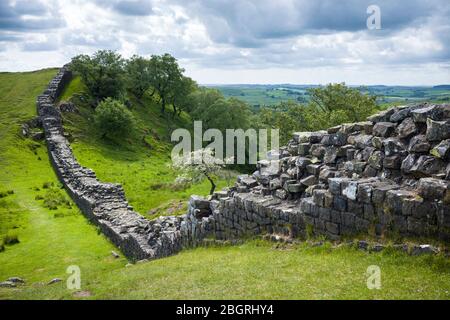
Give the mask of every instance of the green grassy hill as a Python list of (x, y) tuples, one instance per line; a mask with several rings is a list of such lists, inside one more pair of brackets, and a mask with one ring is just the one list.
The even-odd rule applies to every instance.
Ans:
[[(0, 299), (14, 299), (147, 298), (151, 299), (246, 298), (326, 299), (331, 298), (385, 299), (392, 298), (433, 298), (450, 299), (450, 267), (448, 259), (441, 256), (410, 257), (404, 254), (390, 251), (374, 254), (347, 248), (331, 248), (330, 244), (316, 248), (300, 245), (282, 246), (258, 240), (249, 241), (241, 245), (190, 249), (168, 258), (131, 265), (122, 257), (116, 259), (111, 254), (112, 250), (119, 251), (87, 221), (61, 188), (48, 160), (45, 144), (20, 136), (20, 125), (35, 116), (35, 100), (56, 73), (55, 69), (24, 73), (0, 73), (0, 238), (18, 238), (19, 243), (7, 245), (0, 255), (0, 282), (14, 276), (25, 278), (26, 284), (17, 288), (0, 288)], [(171, 183), (176, 175), (167, 165), (170, 146), (166, 135), (173, 127), (187, 125), (187, 118), (178, 123), (160, 116), (158, 108), (149, 98), (140, 103), (133, 101), (132, 110), (139, 119), (140, 132), (135, 139), (122, 144), (100, 140), (90, 124), (91, 110), (80, 105), (80, 114), (65, 118), (66, 130), (72, 135), (74, 152), (81, 164), (93, 168), (102, 180), (123, 183), (128, 198), (138, 211), (150, 217), (160, 213), (179, 213), (184, 211), (178, 204), (192, 193), (206, 193), (209, 187), (205, 182), (180, 191)], [(365, 272), (368, 265), (379, 265), (382, 271), (382, 290), (367, 290)], [(68, 290), (66, 286), (67, 268), (75, 264), (81, 268), (81, 291)], [(62, 99), (67, 99), (84, 90), (81, 83), (76, 78), (64, 92)], [(46, 285), (52, 278), (61, 278), (61, 282), (51, 285)], [(147, 143), (141, 142), (145, 132)]]
[[(213, 85), (209, 86), (219, 90), (227, 97), (235, 97), (245, 101), (256, 110), (263, 106), (269, 106), (278, 104), (282, 102), (293, 101), (300, 103), (306, 103), (310, 100), (308, 89), (317, 87), (317, 85), (271, 84), (270, 85), (244, 84), (236, 84), (232, 85)], [(365, 87), (371, 95), (377, 95), (377, 104), (383, 106), (396, 104), (397, 105), (413, 103), (418, 103), (424, 101), (431, 101), (437, 103), (448, 103), (450, 100), (450, 90), (448, 85), (444, 85), (432, 87), (416, 86), (394, 86), (375, 85)]]
[[(172, 147), (170, 140), (170, 133), (177, 128), (185, 128), (190, 129), (190, 121), (184, 113), (181, 118), (172, 118), (170, 107), (166, 115), (161, 114), (159, 107), (150, 97), (144, 97), (141, 102), (131, 98), (131, 109), (137, 121), (137, 132), (124, 141), (109, 141), (102, 138), (92, 125), (93, 109), (89, 106), (78, 102), (79, 114), (65, 115), (65, 131), (71, 134), (73, 140), (71, 144), (76, 157), (82, 165), (92, 168), (102, 181), (121, 183), (125, 190), (128, 199), (137, 211), (151, 218), (161, 215), (184, 213), (186, 209), (186, 201), (191, 194), (198, 194), (207, 195), (210, 187), (206, 180), (186, 188), (174, 183), (178, 174), (170, 168), (171, 161), (170, 154)], [(60, 101), (69, 100), (77, 95), (83, 94), (84, 88), (79, 78), (74, 78), (62, 94)], [(217, 182), (219, 189), (233, 183), (236, 173), (226, 171), (222, 173), (223, 178)]]

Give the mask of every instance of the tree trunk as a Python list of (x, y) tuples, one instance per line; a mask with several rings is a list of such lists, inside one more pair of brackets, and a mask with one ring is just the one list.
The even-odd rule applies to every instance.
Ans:
[(165, 98), (162, 98), (161, 109), (161, 111), (164, 115), (165, 111), (165, 104), (166, 106)]
[(207, 179), (208, 179), (211, 184), (210, 195), (212, 195), (213, 194), (216, 187), (216, 186), (213, 180), (206, 174), (205, 175)]
[(173, 111), (172, 118), (176, 118), (175, 117), (177, 113), (177, 109), (175, 104), (173, 104)]

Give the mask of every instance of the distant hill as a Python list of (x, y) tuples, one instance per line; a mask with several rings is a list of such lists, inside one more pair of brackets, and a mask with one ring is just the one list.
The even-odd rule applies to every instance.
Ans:
[[(243, 100), (249, 104), (256, 110), (263, 106), (269, 106), (278, 104), (284, 101), (295, 101), (299, 103), (305, 103), (309, 101), (309, 96), (308, 89), (318, 87), (318, 85), (271, 84), (231, 84), (227, 85), (204, 85), (204, 86), (218, 89), (227, 97), (235, 97)], [(365, 86), (365, 88), (369, 93), (378, 97), (378, 104), (382, 105), (391, 104), (405, 104), (423, 101), (442, 102), (450, 102), (450, 85), (424, 86), (397, 86), (377, 85)]]
[(433, 89), (441, 89), (450, 90), (450, 84), (446, 84), (444, 85), (438, 85), (433, 87)]

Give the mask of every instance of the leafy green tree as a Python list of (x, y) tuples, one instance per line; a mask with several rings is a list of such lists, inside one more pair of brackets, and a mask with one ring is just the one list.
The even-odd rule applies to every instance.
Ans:
[(215, 89), (201, 88), (190, 95), (187, 99), (191, 116), (195, 120), (202, 120), (204, 130), (211, 128), (216, 128), (222, 131), (229, 128), (229, 129), (238, 128), (245, 129), (250, 126), (250, 117), (251, 113), (247, 103), (235, 98), (225, 99), (223, 95), (219, 91)]
[(170, 103), (170, 98), (175, 95), (175, 89), (179, 83), (182, 80), (184, 69), (180, 68), (175, 58), (169, 54), (159, 55), (153, 55), (150, 60), (151, 75), (151, 84), (154, 89), (158, 95), (160, 99), (161, 107), (161, 112), (164, 113), (166, 108), (167, 103)]
[(260, 127), (273, 128), (278, 128), (280, 131), (280, 143), (284, 144), (290, 139), (293, 132), (298, 131), (313, 131), (323, 129), (347, 122), (355, 122), (363, 120), (374, 112), (376, 108), (375, 97), (362, 92), (362, 89), (350, 88), (342, 84), (330, 84), (326, 86), (310, 89), (309, 93), (311, 97), (310, 102), (306, 105), (293, 102), (281, 103), (274, 107), (268, 107), (262, 108), (259, 114), (258, 121)]
[(193, 92), (198, 89), (197, 83), (189, 77), (182, 76), (181, 79), (174, 84), (174, 89), (170, 98), (170, 102), (172, 103), (173, 109), (173, 117), (177, 114), (180, 115), (182, 111), (189, 111), (189, 103), (186, 98)]
[(335, 84), (329, 84), (324, 87), (313, 88), (309, 89), (310, 99), (309, 107), (314, 111), (318, 110), (326, 117), (333, 116), (333, 112), (340, 112), (340, 115), (336, 115), (335, 117), (337, 121), (344, 120), (348, 122), (356, 122), (364, 119), (373, 113), (376, 107), (376, 96), (369, 95), (362, 92), (363, 87), (359, 89), (346, 86), (345, 83), (339, 83)]
[(132, 113), (119, 101), (111, 98), (107, 98), (99, 103), (95, 111), (94, 118), (94, 122), (101, 133), (103, 137), (114, 138), (127, 136), (135, 129), (135, 119)]
[(133, 55), (126, 63), (125, 69), (126, 73), (126, 84), (128, 89), (139, 99), (141, 99), (147, 90), (151, 87), (152, 83), (152, 70), (150, 60), (144, 58), (136, 55)]
[(93, 97), (100, 101), (107, 97), (120, 98), (123, 96), (125, 86), (124, 69), (124, 61), (120, 54), (113, 51), (105, 50), (98, 51), (91, 57), (87, 55), (80, 55), (73, 58), (71, 62), (71, 69), (80, 75), (84, 83)]

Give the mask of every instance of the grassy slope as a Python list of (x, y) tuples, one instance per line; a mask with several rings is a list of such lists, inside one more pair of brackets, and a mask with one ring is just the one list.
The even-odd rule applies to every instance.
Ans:
[[(20, 244), (5, 247), (6, 251), (0, 253), (0, 281), (12, 276), (21, 276), (27, 281), (26, 285), (17, 289), (0, 289), (0, 298), (48, 299), (74, 298), (74, 292), (66, 289), (64, 282), (49, 286), (44, 284), (54, 277), (67, 278), (66, 269), (69, 265), (80, 265), (82, 276), (82, 289), (90, 292), (93, 298), (184, 298), (188, 299), (205, 298), (305, 298), (310, 299), (333, 298), (437, 298), (448, 299), (450, 288), (450, 269), (448, 260), (441, 257), (412, 257), (392, 253), (370, 254), (347, 249), (329, 250), (322, 248), (307, 249), (301, 246), (276, 249), (272, 244), (256, 241), (237, 246), (191, 249), (171, 257), (128, 267), (124, 258), (114, 259), (109, 252), (115, 248), (88, 223), (76, 208), (69, 209), (47, 210), (35, 197), (44, 193), (42, 186), (45, 182), (57, 183), (55, 175), (49, 164), (44, 144), (21, 138), (18, 134), (21, 123), (35, 115), (34, 101), (56, 70), (44, 70), (39, 72), (19, 74), (0, 74), (0, 174), (1, 190), (13, 189), (15, 194), (0, 199), (0, 235), (13, 228), (19, 234)], [(79, 138), (75, 144), (77, 156), (81, 155), (82, 163), (95, 167), (96, 157), (104, 163), (105, 154), (111, 153), (106, 165), (95, 168), (101, 178), (108, 177), (108, 170), (120, 171), (136, 162), (126, 158), (142, 161), (141, 152), (124, 152), (123, 147), (115, 151), (111, 146)], [(372, 264), (380, 265), (382, 272), (382, 290), (368, 290), (365, 285), (365, 269)], [(142, 186), (160, 181), (156, 172), (163, 169), (163, 164), (156, 164), (153, 175), (145, 178)], [(126, 187), (143, 175), (140, 170), (132, 177), (123, 177), (127, 194), (133, 196), (133, 189)], [(134, 194), (136, 207), (158, 203), (156, 198), (147, 203), (136, 190)], [(87, 148), (92, 159), (83, 156), (83, 148)], [(151, 155), (146, 165), (150, 167), (156, 156)], [(142, 191), (144, 196), (153, 192)], [(58, 213), (62, 213), (63, 217), (54, 217)], [(116, 178), (111, 172), (109, 178)]]
[[(49, 163), (45, 144), (22, 138), (19, 133), (21, 123), (35, 116), (35, 97), (42, 92), (47, 83), (55, 74), (56, 70), (52, 69), (37, 72), (16, 74), (0, 74), (0, 134), (0, 190), (13, 190), (14, 194), (0, 199), (0, 236), (12, 231), (18, 235), (20, 243), (6, 247), (5, 251), (0, 253), (0, 281), (12, 276), (22, 276), (30, 282), (46, 282), (56, 277), (65, 277), (66, 268), (72, 264), (78, 265), (88, 272), (98, 272), (122, 267), (125, 263), (124, 259), (112, 260), (110, 252), (115, 248), (89, 224), (74, 206), (70, 209), (61, 207), (56, 210), (47, 210), (40, 201), (34, 199), (38, 195), (44, 195), (46, 190), (42, 188), (44, 183), (51, 182), (57, 185), (57, 179)], [(0, 297), (9, 292), (0, 291)]]
[[(172, 119), (171, 115), (162, 115), (156, 103), (147, 96), (142, 102), (132, 100), (132, 111), (138, 121), (138, 129), (136, 134), (122, 143), (101, 139), (99, 133), (91, 126), (93, 113), (90, 107), (80, 107), (80, 114), (69, 116), (65, 130), (75, 136), (75, 141), (71, 144), (77, 158), (82, 165), (92, 168), (101, 180), (122, 183), (128, 199), (137, 211), (151, 218), (163, 214), (185, 213), (186, 201), (191, 194), (198, 194), (207, 195), (210, 187), (209, 182), (205, 180), (186, 189), (178, 189), (172, 185), (177, 175), (170, 167), (171, 160), (170, 153), (172, 146), (169, 139), (172, 131), (177, 128), (189, 127), (189, 121), (185, 117)], [(75, 93), (83, 92), (83, 87), (78, 78), (75, 78), (62, 94), (61, 100), (68, 100)], [(222, 178), (218, 182), (218, 190), (233, 182), (234, 173), (224, 172), (223, 176), (232, 175), (227, 179)], [(150, 147), (145, 145), (142, 141), (143, 136)]]

